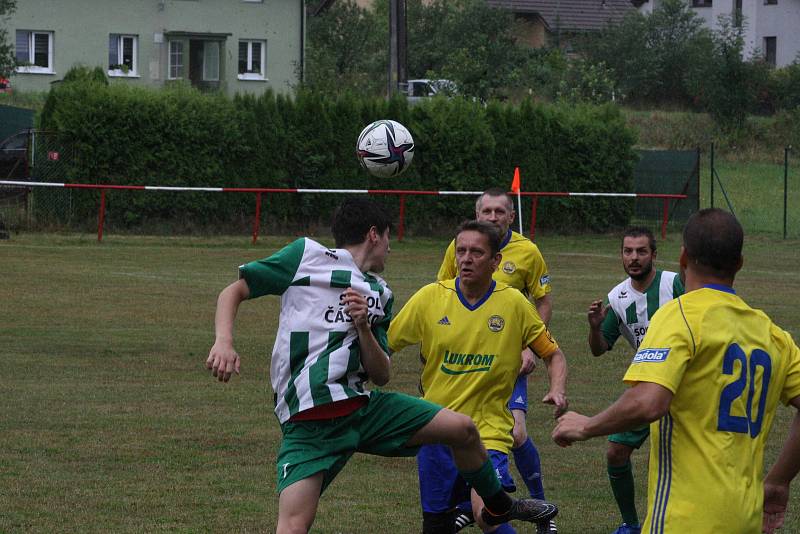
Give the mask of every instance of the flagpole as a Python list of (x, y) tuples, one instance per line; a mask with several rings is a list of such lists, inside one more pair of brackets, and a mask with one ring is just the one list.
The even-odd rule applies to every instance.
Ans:
[(521, 193), (521, 184), (519, 167), (515, 167), (514, 174), (511, 186), (511, 191), (517, 194), (518, 205), (519, 225), (519, 233), (523, 235), (522, 222)]

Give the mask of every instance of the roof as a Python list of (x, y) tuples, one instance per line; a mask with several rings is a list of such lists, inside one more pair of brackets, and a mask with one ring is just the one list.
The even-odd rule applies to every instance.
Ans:
[(630, 0), (487, 0), (487, 4), (492, 7), (505, 8), (517, 14), (537, 14), (543, 19), (550, 30), (571, 31), (581, 32), (602, 30), (609, 23), (619, 23), (629, 11), (637, 11)]

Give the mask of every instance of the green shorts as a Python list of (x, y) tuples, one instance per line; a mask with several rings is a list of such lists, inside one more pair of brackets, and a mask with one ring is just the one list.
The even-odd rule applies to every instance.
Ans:
[(608, 436), (608, 441), (625, 445), (634, 449), (639, 449), (648, 437), (650, 432), (650, 428), (649, 425), (642, 428), (635, 430), (612, 434)]
[(277, 458), (277, 488), (278, 494), (290, 485), (320, 472), (324, 472), (322, 491), (330, 484), (355, 451), (376, 455), (393, 457), (417, 455), (418, 447), (404, 446), (416, 432), (430, 422), (442, 407), (430, 402), (399, 393), (372, 391), (368, 403), (349, 415), (328, 420), (288, 422), (282, 425), (283, 439)]

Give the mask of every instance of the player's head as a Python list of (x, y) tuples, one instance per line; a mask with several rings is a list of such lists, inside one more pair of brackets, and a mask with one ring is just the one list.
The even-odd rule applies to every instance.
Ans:
[(366, 242), (369, 246), (367, 270), (378, 272), (383, 270), (386, 255), (389, 250), (389, 234), (391, 227), (391, 221), (388, 215), (378, 204), (366, 197), (354, 197), (347, 197), (336, 210), (332, 227), (332, 231), (337, 248), (360, 245)]
[(656, 241), (652, 232), (648, 229), (644, 227), (629, 227), (623, 234), (621, 246), (621, 254), (624, 271), (633, 279), (637, 281), (646, 280), (653, 270), (653, 262), (657, 256)]
[(739, 222), (732, 214), (717, 208), (702, 209), (691, 216), (684, 227), (683, 234), (683, 248), (681, 256), (681, 269), (689, 268), (703, 275), (731, 282), (742, 265), (743, 230)]
[(492, 222), (500, 231), (502, 237), (506, 234), (516, 215), (513, 206), (513, 200), (502, 188), (489, 188), (477, 198), (476, 205), (476, 219), (480, 221)]
[(501, 235), (494, 224), (483, 221), (466, 221), (460, 225), (456, 235), (455, 244), (455, 254), (461, 282), (466, 284), (475, 283), (486, 283), (490, 281), (502, 257), (500, 253)]

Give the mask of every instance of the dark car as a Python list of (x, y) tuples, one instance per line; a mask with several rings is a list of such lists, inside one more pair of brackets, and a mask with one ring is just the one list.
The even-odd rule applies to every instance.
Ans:
[(23, 130), (7, 138), (0, 143), (0, 180), (15, 180), (26, 179), (29, 177), (28, 154), (29, 143), (31, 136), (31, 130)]

